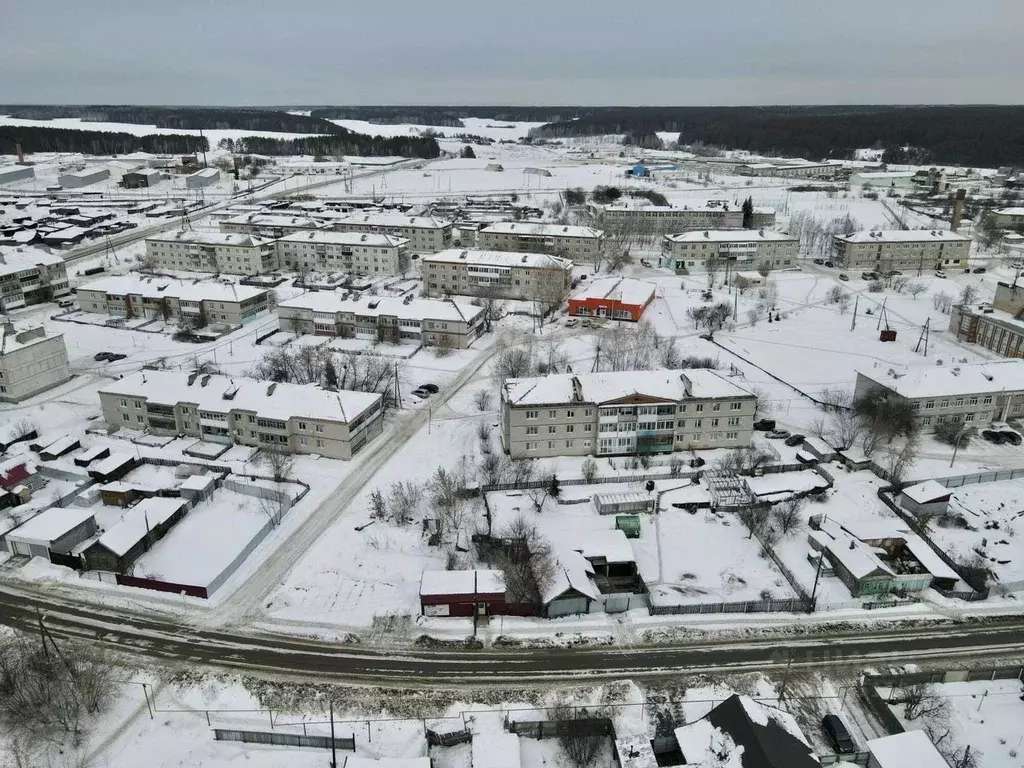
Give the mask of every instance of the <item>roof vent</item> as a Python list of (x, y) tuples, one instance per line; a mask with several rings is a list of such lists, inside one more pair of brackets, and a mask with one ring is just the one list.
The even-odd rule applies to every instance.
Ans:
[(959, 375), (961, 371), (960, 367), (954, 367), (951, 371), (951, 373), (955, 376), (959, 376)]
[(223, 399), (228, 400), (233, 400), (236, 395), (238, 390), (238, 386), (232, 383), (228, 389), (224, 391), (223, 395)]
[(209, 374), (203, 376), (200, 382), (201, 387), (206, 387), (208, 384), (211, 377)]
[(266, 394), (269, 398), (273, 394), (276, 388), (277, 384), (276, 382), (269, 384), (267, 388)]
[(368, 235), (366, 234), (362, 234), (360, 240), (362, 242), (366, 242)]
[(521, 263), (526, 263), (528, 259), (528, 255), (526, 254), (524, 254), (521, 259)]
[(705, 238), (710, 238), (709, 231), (705, 230), (703, 233)]
[(195, 381), (199, 374), (196, 372), (194, 372), (189, 374), (187, 381), (187, 386), (191, 386)]

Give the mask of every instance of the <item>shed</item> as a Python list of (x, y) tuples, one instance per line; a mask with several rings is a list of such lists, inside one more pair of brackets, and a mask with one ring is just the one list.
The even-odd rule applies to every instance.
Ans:
[(658, 764), (650, 739), (646, 734), (630, 734), (615, 737), (614, 746), (618, 764), (622, 768), (657, 768)]
[(867, 746), (869, 753), (868, 768), (949, 768), (947, 763), (923, 730), (912, 730), (868, 741)]
[(822, 439), (812, 436), (808, 436), (801, 445), (801, 451), (809, 454), (821, 462), (829, 462), (837, 458), (837, 452)]
[(623, 531), (627, 539), (632, 538), (639, 538), (641, 533), (641, 525), (639, 517), (635, 515), (616, 515), (616, 529)]
[(86, 467), (94, 461), (106, 458), (110, 455), (110, 451), (108, 447), (104, 446), (93, 446), (82, 451), (73, 458), (73, 463), (77, 466), (82, 467)]
[(637, 492), (595, 494), (592, 501), (600, 515), (617, 514), (653, 513), (655, 509), (656, 498), (653, 494), (636, 491)]
[(189, 503), (186, 499), (154, 497), (145, 499), (127, 511), (120, 521), (100, 536), (98, 540), (84, 550), (83, 555), (89, 568), (123, 573), (129, 569), (138, 557), (147, 551), (173, 527), (188, 511)]
[(903, 489), (900, 494), (899, 499), (900, 506), (914, 514), (943, 514), (947, 511), (952, 492), (947, 488), (936, 481), (930, 479)]
[(65, 508), (53, 507), (42, 512), (3, 535), (12, 554), (49, 558), (51, 551), (63, 554), (71, 550), (74, 546), (92, 536), (96, 530), (96, 522), (93, 513), (87, 509), (72, 507)]
[(590, 606), (598, 599), (600, 593), (593, 578), (595, 569), (580, 553), (572, 550), (566, 550), (558, 554), (553, 572), (540, 587), (541, 597), (545, 616), (551, 618), (590, 612)]
[(114, 481), (100, 486), (100, 497), (104, 505), (113, 506), (128, 507), (139, 499), (157, 495), (152, 491), (141, 487), (135, 484), (122, 481)]
[(214, 168), (204, 168), (185, 177), (185, 186), (189, 189), (196, 189), (209, 186), (217, 182), (220, 177), (220, 173), (218, 169)]
[(641, 164), (636, 164), (630, 171), (630, 175), (637, 177), (647, 177), (650, 175), (649, 170), (645, 165)]
[(99, 482), (106, 483), (122, 478), (138, 464), (135, 456), (125, 453), (114, 453), (101, 460), (88, 469), (88, 475)]
[(801, 449), (796, 452), (795, 458), (799, 463), (808, 465), (817, 464), (819, 461), (818, 457), (808, 451)]
[(502, 613), (506, 600), (505, 574), (498, 570), (456, 570), (450, 571), (428, 570), (422, 573), (420, 589), (421, 613), (426, 616), (455, 616), (468, 617), (476, 615), (494, 615)]
[(65, 435), (47, 444), (39, 450), (40, 457), (44, 460), (54, 460), (81, 447), (80, 439), (68, 435)]
[(38, 473), (34, 464), (21, 457), (14, 457), (0, 463), (0, 488), (13, 493), (20, 486), (24, 486), (32, 490), (44, 486), (44, 480)]
[(838, 452), (838, 456), (842, 461), (846, 468), (852, 471), (858, 471), (870, 469), (873, 460), (858, 448), (849, 448), (842, 451)]
[(202, 500), (208, 499), (214, 492), (218, 484), (219, 476), (215, 474), (195, 474), (186, 478), (180, 485), (178, 489), (182, 496), (188, 499), (195, 504)]
[(840, 538), (828, 545), (825, 551), (828, 559), (832, 564), (835, 573), (844, 583), (855, 598), (869, 595), (886, 594), (892, 590), (895, 575), (891, 569), (882, 562), (872, 548), (850, 537)]

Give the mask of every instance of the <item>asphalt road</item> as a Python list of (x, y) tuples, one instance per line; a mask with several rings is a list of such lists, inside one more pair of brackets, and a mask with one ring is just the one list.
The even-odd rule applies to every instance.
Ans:
[(1024, 621), (1017, 618), (986, 624), (848, 632), (786, 640), (777, 637), (666, 646), (620, 648), (607, 646), (566, 649), (501, 650), (370, 648), (300, 638), (187, 627), (166, 619), (119, 616), (116, 612), (102, 619), (92, 610), (0, 589), (0, 623), (32, 632), (39, 632), (38, 608), (48, 631), (57, 638), (77, 637), (115, 646), (139, 656), (286, 676), (290, 678), (428, 688), (464, 685), (520, 685), (531, 682), (573, 682), (630, 677), (667, 677), (681, 673), (769, 670), (787, 667), (885, 667), (949, 657), (960, 659), (1016, 656), (1024, 652)]

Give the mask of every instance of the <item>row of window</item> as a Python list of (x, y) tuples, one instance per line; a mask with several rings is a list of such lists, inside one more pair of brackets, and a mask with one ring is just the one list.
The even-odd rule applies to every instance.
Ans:
[[(699, 402), (689, 404), (667, 405), (621, 406), (601, 407), (599, 415), (603, 417), (620, 416), (670, 415), (674, 413), (687, 413), (689, 405), (693, 405), (693, 413), (704, 413), (707, 403)], [(588, 408), (579, 409), (569, 408), (563, 412), (559, 409), (547, 409), (547, 418), (554, 419), (562, 417), (568, 419), (576, 418), (577, 410), (582, 412), (582, 417), (593, 417), (593, 408)], [(538, 408), (524, 411), (525, 420), (535, 420), (540, 418), (541, 412)], [(728, 403), (728, 410), (735, 411), (742, 410), (743, 404), (742, 400)], [(709, 411), (714, 412), (720, 412), (725, 404), (720, 402), (713, 402)]]

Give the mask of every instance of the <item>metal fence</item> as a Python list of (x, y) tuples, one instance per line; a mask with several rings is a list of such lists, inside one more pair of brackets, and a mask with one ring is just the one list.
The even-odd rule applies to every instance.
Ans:
[(857, 691), (860, 698), (875, 715), (881, 723), (889, 735), (903, 733), (906, 729), (892, 712), (887, 704), (876, 691), (876, 684), (867, 682), (867, 677), (864, 685), (858, 686)]
[(717, 613), (759, 613), (782, 612), (808, 612), (811, 603), (805, 599), (793, 598), (783, 600), (749, 601), (665, 605), (650, 605), (649, 611), (651, 615), (710, 614)]
[[(214, 740), (223, 741), (232, 741), (270, 745), (319, 748), (330, 749), (332, 745), (332, 740), (330, 736), (325, 736), (256, 731), (220, 729), (214, 728)], [(337, 737), (333, 739), (334, 748), (351, 751), (355, 750), (355, 737)]]
[(1024, 477), (1024, 468), (1016, 468), (1014, 469), (975, 473), (943, 478), (935, 478), (936, 482), (949, 489), (975, 484), (1011, 480), (1020, 477)]
[(861, 752), (851, 753), (841, 755), (833, 754), (819, 756), (820, 765), (827, 766), (841, 764), (848, 764), (864, 766), (868, 765), (871, 753), (866, 751)]

